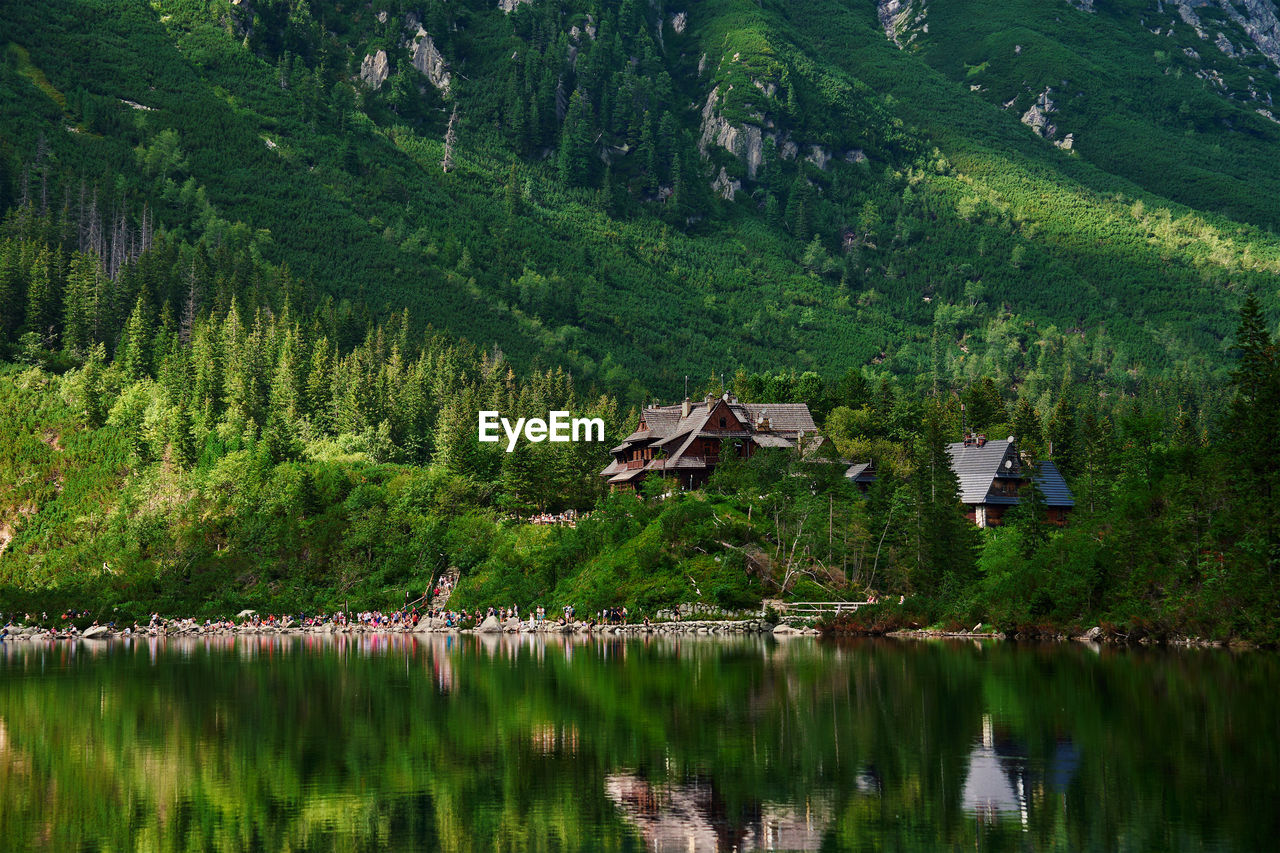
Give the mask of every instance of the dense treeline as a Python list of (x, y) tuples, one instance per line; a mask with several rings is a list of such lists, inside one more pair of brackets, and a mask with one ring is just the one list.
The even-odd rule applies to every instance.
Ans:
[[(694, 392), (733, 393), (748, 401), (804, 401), (820, 419), (828, 442), (815, 453), (760, 453), (748, 463), (723, 463), (705, 492), (684, 496), (654, 478), (642, 498), (604, 494), (596, 473), (607, 458), (601, 445), (521, 444), (513, 454), (476, 441), (476, 410), (490, 407), (519, 417), (562, 408), (604, 417), (612, 440), (632, 425), (609, 398), (583, 394), (562, 371), (532, 372), (520, 380), (502, 358), (434, 334), (416, 340), (404, 315), (355, 331), (364, 309), (307, 303), (304, 287), (283, 270), (160, 237), (111, 276), (98, 256), (39, 236), (77, 233), (27, 206), (9, 215), (0, 244), (6, 303), (23, 307), (4, 326), (14, 366), (5, 380), (4, 493), (4, 580), (14, 603), (83, 600), (106, 608), (224, 611), (247, 603), (307, 607), (400, 598), (451, 565), (462, 571), (458, 602), (572, 603), (588, 609), (623, 603), (643, 611), (690, 599), (748, 608), (765, 596), (859, 597), (871, 590), (909, 600), (880, 619), (1055, 630), (1096, 620), (1155, 636), (1183, 632), (1273, 640), (1276, 632), (1276, 515), (1280, 358), (1258, 302), (1247, 300), (1237, 338), (1238, 361), (1229, 398), (1176, 383), (1149, 384), (1133, 397), (1105, 397), (1067, 383), (1041, 405), (990, 378), (954, 389), (942, 369), (921, 382), (925, 394), (853, 371), (830, 383), (813, 372), (712, 374)], [(1076, 509), (1066, 529), (1049, 528), (1033, 491), (1002, 528), (981, 533), (964, 519), (944, 446), (967, 430), (1016, 435), (1028, 458), (1053, 457), (1075, 490)], [(542, 528), (502, 520), (534, 510), (595, 509), (577, 528)], [(845, 478), (843, 459), (873, 460), (878, 480), (864, 496)]]

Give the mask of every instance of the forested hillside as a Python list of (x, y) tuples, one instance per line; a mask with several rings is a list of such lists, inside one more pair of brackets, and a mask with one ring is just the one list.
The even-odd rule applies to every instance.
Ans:
[[(351, 595), (392, 600), (451, 566), (463, 569), (459, 600), (655, 605), (701, 597), (734, 607), (774, 594), (844, 595), (874, 587), (918, 596), (920, 618), (1059, 624), (1104, 616), (1120, 624), (1271, 638), (1276, 633), (1275, 429), (1280, 179), (1274, 174), (1279, 23), (1271, 2), (957, 2), (472, 0), (339, 3), (298, 0), (0, 1), (0, 438), (0, 585), (29, 605), (75, 597), (128, 610), (333, 606)], [(783, 458), (725, 471), (705, 495), (636, 505), (603, 495), (603, 447), (501, 449), (474, 441), (477, 408), (530, 416), (560, 407), (604, 417), (611, 440), (627, 433), (642, 403), (679, 398), (689, 376), (692, 391), (808, 403), (839, 456), (878, 461), (881, 484), (865, 499), (841, 479)], [(1008, 532), (978, 538), (958, 517), (938, 454), (965, 426), (1017, 434), (1029, 452), (1053, 453), (1080, 496), (1079, 522), (1049, 536), (1031, 513)], [(518, 523), (531, 510), (597, 509), (578, 530), (545, 530)]]
[[(934, 3), (905, 39), (889, 40), (872, 2), (508, 3), (71, 2), (5, 4), (0, 198), (98, 212), (106, 242), (117, 227), (160, 230), (195, 244), (238, 246), (301, 279), (316, 295), (366, 305), (376, 317), (409, 307), (412, 319), (503, 350), (516, 365), (557, 364), (631, 402), (678, 390), (683, 376), (784, 367), (836, 376), (850, 366), (908, 376), (939, 369), (951, 380), (1030, 381), (1040, 394), (1069, 375), (1130, 391), (1148, 377), (1222, 378), (1225, 345), (1242, 292), (1274, 304), (1280, 247), (1274, 238), (1276, 179), (1268, 165), (1280, 128), (1261, 113), (1276, 69), (1258, 49), (1232, 57), (1204, 44), (1228, 84), (1190, 73), (1196, 60), (1172, 47), (1196, 36), (1179, 18), (1168, 36), (1148, 31), (1157, 14), (1136, 1), (1083, 10), (1066, 3)], [(1051, 127), (1021, 124), (1036, 103)], [(451, 117), (451, 169), (441, 169)]]

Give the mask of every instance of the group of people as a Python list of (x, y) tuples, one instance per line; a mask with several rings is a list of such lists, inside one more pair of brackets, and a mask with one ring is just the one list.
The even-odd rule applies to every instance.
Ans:
[[(395, 611), (367, 610), (350, 614), (345, 611), (262, 615), (252, 612), (243, 613), (238, 619), (167, 619), (154, 612), (145, 626), (136, 622), (120, 631), (121, 635), (184, 633), (217, 633), (247, 628), (279, 628), (295, 626), (317, 628), (332, 624), (343, 628), (355, 624), (370, 630), (415, 629), (424, 618), (441, 619), (446, 628), (478, 628), (490, 615), (505, 625), (511, 618), (521, 622), (520, 606), (467, 610), (436, 608), (419, 609), (408, 605)], [(49, 637), (53, 639), (75, 639), (83, 633), (71, 620), (90, 617), (88, 612), (69, 610), (61, 616), (64, 624), (49, 628)], [(630, 617), (626, 607), (615, 607), (597, 611), (587, 620), (589, 624), (624, 625)], [(525, 619), (531, 629), (548, 620), (547, 608), (538, 606), (526, 612)], [(561, 616), (552, 620), (559, 625), (570, 624), (577, 619), (576, 607), (565, 604)], [(21, 624), (48, 624), (48, 613), (43, 613), (39, 619), (33, 614), (27, 612)], [(451, 591), (452, 582), (443, 578), (434, 588), (436, 596)], [(0, 641), (10, 632), (0, 627)], [(104, 626), (114, 631), (117, 624), (113, 621)], [(0, 624), (5, 624), (4, 614), (0, 614)], [(100, 625), (95, 620), (91, 627)]]
[(578, 521), (586, 518), (588, 514), (580, 514), (575, 510), (571, 509), (558, 513), (541, 513), (531, 516), (527, 520), (529, 524), (546, 525), (562, 525), (575, 527)]
[(454, 584), (453, 579), (448, 576), (442, 576), (433, 587), (433, 601), (443, 597), (446, 601), (451, 594)]

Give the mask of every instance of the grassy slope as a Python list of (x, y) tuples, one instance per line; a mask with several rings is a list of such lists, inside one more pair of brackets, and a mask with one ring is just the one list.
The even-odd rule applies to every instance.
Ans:
[[(857, 77), (894, 100), (895, 110), (937, 143), (961, 175), (959, 183), (945, 177), (927, 179), (954, 203), (969, 195), (1008, 212), (1041, 260), (1016, 290), (1000, 289), (996, 294), (1031, 313), (1044, 314), (1073, 325), (1107, 324), (1122, 339), (1156, 342), (1175, 328), (1182, 353), (1211, 353), (1220, 347), (1233, 322), (1223, 306), (1235, 304), (1237, 291), (1256, 288), (1268, 299), (1275, 299), (1275, 276), (1280, 270), (1280, 240), (1250, 224), (1194, 211), (1153, 193), (1128, 178), (1128, 169), (1112, 175), (1087, 159), (1058, 151), (1017, 122), (1017, 117), (958, 84), (949, 83), (914, 56), (898, 51), (873, 26), (872, 11), (860, 6), (816, 2), (796, 5), (787, 15), (791, 32), (800, 48), (829, 60), (838, 72)], [(1166, 174), (1157, 189), (1173, 195), (1181, 186), (1177, 174)], [(1253, 150), (1254, 166), (1262, 179), (1265, 147)], [(1202, 195), (1207, 202), (1240, 197), (1239, 191)], [(986, 17), (969, 17), (969, 27), (987, 28)], [(1135, 212), (1132, 202), (1143, 199), (1145, 212)], [(1147, 322), (1147, 313), (1160, 314), (1157, 322)], [(1023, 21), (1036, 18), (1023, 8)]]

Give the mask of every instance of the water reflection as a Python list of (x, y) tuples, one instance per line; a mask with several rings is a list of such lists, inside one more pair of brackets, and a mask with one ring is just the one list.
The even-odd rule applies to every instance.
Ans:
[(654, 637), (632, 640), (554, 636), (261, 636), (0, 644), (0, 845), (19, 849), (278, 850), (630, 850), (673, 851), (1149, 848), (1263, 850), (1280, 831), (1272, 806), (1277, 800), (1276, 657), (1200, 651), (1174, 654), (1010, 645), (774, 642), (769, 638)]
[(807, 851), (820, 849), (824, 830), (830, 819), (830, 808), (826, 802), (805, 802), (803, 807), (782, 803), (763, 803), (740, 821), (727, 813), (713, 783), (703, 780), (677, 785), (654, 785), (631, 772), (608, 775), (605, 785), (608, 796), (638, 830), (647, 848), (659, 853), (682, 851), (689, 853), (714, 853), (718, 851), (787, 850)]

